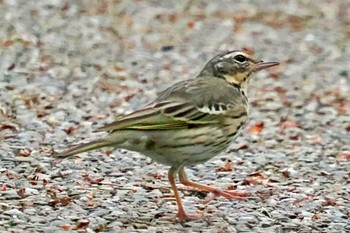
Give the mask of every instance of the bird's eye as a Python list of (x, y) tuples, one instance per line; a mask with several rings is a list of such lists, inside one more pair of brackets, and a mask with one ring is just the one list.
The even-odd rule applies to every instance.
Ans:
[(234, 55), (234, 60), (239, 62), (242, 63), (246, 61), (246, 57), (242, 55), (236, 55), (235, 57)]

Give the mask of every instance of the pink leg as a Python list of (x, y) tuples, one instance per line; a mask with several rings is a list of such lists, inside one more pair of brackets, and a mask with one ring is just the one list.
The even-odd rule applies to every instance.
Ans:
[(248, 192), (237, 191), (231, 190), (223, 190), (204, 185), (189, 181), (185, 172), (184, 167), (180, 167), (178, 174), (179, 174), (179, 179), (182, 184), (186, 186), (190, 186), (206, 192), (210, 192), (214, 194), (214, 197), (204, 202), (206, 203), (210, 202), (213, 199), (218, 196), (222, 196), (230, 200), (246, 200), (248, 199), (244, 197), (246, 196), (250, 196)]
[[(178, 207), (178, 212), (176, 216), (177, 217), (181, 220), (184, 221), (188, 221), (200, 219), (196, 216), (186, 214), (180, 197), (178, 191), (177, 187), (175, 183), (175, 174), (177, 171), (178, 170), (177, 167), (171, 167), (168, 172), (168, 178), (174, 193)], [(175, 218), (162, 218), (165, 220), (169, 220), (171, 221), (177, 219)]]

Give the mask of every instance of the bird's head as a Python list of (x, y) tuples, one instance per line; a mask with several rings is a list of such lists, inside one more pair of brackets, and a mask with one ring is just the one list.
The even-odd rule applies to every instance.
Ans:
[(208, 62), (202, 71), (201, 75), (211, 76), (224, 79), (232, 85), (237, 86), (243, 89), (246, 89), (249, 79), (252, 73), (274, 66), (278, 65), (278, 62), (264, 62), (261, 60), (254, 59), (248, 52), (237, 50), (222, 53), (216, 56)]

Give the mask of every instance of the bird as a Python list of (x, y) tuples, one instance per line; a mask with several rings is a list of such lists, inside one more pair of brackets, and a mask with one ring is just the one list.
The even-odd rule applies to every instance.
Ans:
[(249, 79), (258, 71), (279, 65), (279, 62), (264, 62), (253, 57), (251, 52), (244, 50), (233, 50), (223, 52), (213, 57), (204, 67), (195, 78), (177, 82), (160, 93), (154, 101), (139, 109), (129, 114), (118, 116), (115, 121), (97, 130), (108, 133), (104, 138), (78, 145), (60, 153), (55, 154), (55, 158), (65, 158), (80, 153), (105, 147), (113, 147), (117, 149), (124, 149), (138, 152), (161, 164), (170, 166), (168, 173), (168, 179), (172, 188), (178, 208), (177, 214), (174, 218), (183, 221), (190, 221), (198, 219), (197, 216), (186, 213), (175, 182), (176, 176), (183, 185), (191, 187), (196, 190), (211, 193), (215, 196), (222, 196), (230, 200), (244, 200), (247, 193), (231, 190), (223, 190), (190, 181), (185, 173), (185, 167), (203, 163), (211, 159), (225, 150), (237, 136), (239, 132), (248, 120), (248, 102), (247, 95)]

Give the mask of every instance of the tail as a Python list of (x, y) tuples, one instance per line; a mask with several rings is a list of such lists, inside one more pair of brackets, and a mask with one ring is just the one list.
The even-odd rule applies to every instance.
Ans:
[(54, 157), (59, 158), (64, 158), (77, 154), (88, 151), (97, 149), (108, 146), (111, 146), (111, 142), (107, 140), (105, 140), (101, 139), (103, 140), (98, 140), (87, 143), (81, 144), (73, 147), (63, 152), (54, 154)]

